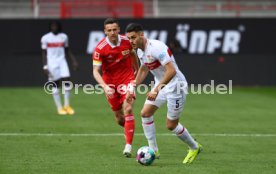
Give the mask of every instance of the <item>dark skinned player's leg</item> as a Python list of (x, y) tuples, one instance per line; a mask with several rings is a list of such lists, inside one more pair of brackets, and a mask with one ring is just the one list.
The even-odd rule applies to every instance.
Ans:
[(64, 109), (66, 110), (67, 114), (72, 115), (76, 112), (74, 110), (70, 105), (70, 93), (72, 86), (71, 87), (72, 83), (73, 82), (71, 82), (69, 77), (66, 77), (61, 79), (62, 83), (63, 86), (62, 86), (64, 93)]
[(58, 80), (51, 82), (52, 84), (52, 94), (54, 99), (55, 105), (56, 103), (57, 110), (59, 115), (66, 115), (67, 113), (62, 106), (61, 100), (60, 97), (60, 89), (59, 91), (61, 84), (60, 78), (59, 80)]

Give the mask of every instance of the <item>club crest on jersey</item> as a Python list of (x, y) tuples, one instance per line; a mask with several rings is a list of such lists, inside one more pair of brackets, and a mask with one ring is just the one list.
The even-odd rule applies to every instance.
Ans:
[(150, 63), (154, 61), (154, 59), (151, 55), (147, 55), (146, 58), (148, 63)]
[(123, 52), (122, 50), (122, 55), (125, 56), (129, 54), (130, 52), (130, 50), (124, 50)]

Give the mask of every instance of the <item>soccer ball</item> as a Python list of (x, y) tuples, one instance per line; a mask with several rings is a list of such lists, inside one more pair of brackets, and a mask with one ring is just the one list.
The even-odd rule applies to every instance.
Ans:
[(144, 146), (138, 149), (136, 158), (137, 162), (138, 162), (143, 165), (147, 166), (152, 164), (154, 162), (155, 158), (155, 154), (154, 150), (147, 146)]

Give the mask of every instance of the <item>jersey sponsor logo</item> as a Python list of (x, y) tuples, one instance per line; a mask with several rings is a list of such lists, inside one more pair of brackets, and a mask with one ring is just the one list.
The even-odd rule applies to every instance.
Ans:
[(159, 67), (161, 64), (158, 60), (156, 60), (150, 63), (145, 63), (145, 64), (149, 70), (153, 70)]
[(52, 43), (47, 43), (47, 47), (50, 48), (60, 47), (64, 47), (65, 43), (64, 45), (64, 42), (50, 42)]

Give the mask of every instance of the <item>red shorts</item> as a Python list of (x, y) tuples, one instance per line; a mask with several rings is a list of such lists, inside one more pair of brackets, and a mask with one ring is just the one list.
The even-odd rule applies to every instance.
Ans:
[[(126, 90), (121, 89), (120, 87), (116, 86), (117, 87), (112, 87), (114, 90), (115, 91), (112, 98), (107, 98), (108, 100), (109, 105), (110, 105), (112, 110), (115, 111), (121, 110), (122, 108), (122, 106), (126, 97)], [(126, 86), (128, 86), (129, 82), (125, 84), (121, 84)], [(134, 99), (135, 97), (135, 91), (134, 93)]]

